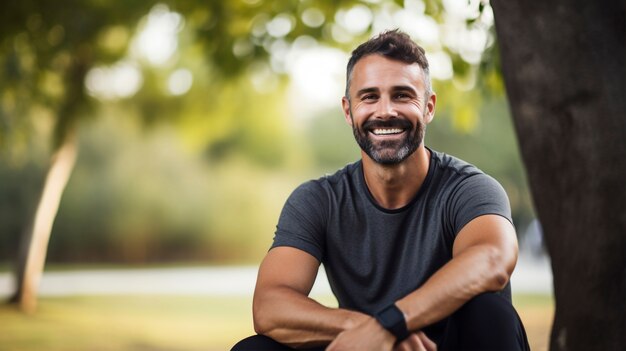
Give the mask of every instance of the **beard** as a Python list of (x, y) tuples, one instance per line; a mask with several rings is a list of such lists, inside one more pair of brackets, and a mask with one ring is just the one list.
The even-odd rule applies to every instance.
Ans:
[[(353, 123), (353, 133), (356, 140), (361, 149), (373, 160), (378, 163), (384, 165), (392, 165), (399, 164), (415, 152), (422, 142), (425, 134), (425, 124), (418, 121), (415, 126), (405, 119), (394, 118), (387, 120), (367, 120), (360, 129)], [(399, 128), (403, 129), (405, 134), (403, 138), (399, 140), (385, 140), (379, 141), (372, 139), (369, 132), (376, 128)]]

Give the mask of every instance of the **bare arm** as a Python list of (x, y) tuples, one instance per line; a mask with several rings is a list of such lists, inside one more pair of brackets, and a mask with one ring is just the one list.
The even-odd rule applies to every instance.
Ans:
[(450, 315), (470, 299), (484, 292), (497, 291), (505, 287), (516, 264), (518, 251), (515, 231), (511, 223), (503, 217), (496, 215), (483, 215), (469, 222), (458, 234), (453, 246), (453, 259), (434, 274), (423, 286), (396, 302), (397, 307), (405, 313), (409, 330), (417, 330), (436, 322)]
[(269, 251), (260, 267), (255, 290), (253, 304), (253, 311), (254, 327), (256, 332), (270, 337), (279, 342), (293, 347), (312, 346), (330, 343), (339, 333), (360, 324), (367, 316), (357, 312), (340, 309), (328, 308), (308, 297), (318, 271), (319, 263), (314, 257), (303, 251), (289, 247), (278, 247)]

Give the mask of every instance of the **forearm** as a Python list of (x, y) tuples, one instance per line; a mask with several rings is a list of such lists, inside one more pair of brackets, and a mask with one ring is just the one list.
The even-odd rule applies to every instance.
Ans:
[(459, 255), (455, 257), (438, 271), (421, 287), (395, 303), (405, 315), (409, 330), (415, 331), (432, 324), (448, 316), (454, 312), (470, 299), (484, 292), (501, 290), (507, 283), (514, 266), (515, 258), (504, 255), (500, 251), (486, 245), (479, 245), (469, 248)]
[(288, 287), (278, 287), (270, 289), (265, 289), (255, 295), (253, 307), (254, 324), (256, 332), (270, 337), (279, 342), (294, 347), (314, 346), (327, 344), (334, 340), (338, 334), (361, 323), (367, 316), (358, 312), (327, 307), (320, 304), (316, 301)]

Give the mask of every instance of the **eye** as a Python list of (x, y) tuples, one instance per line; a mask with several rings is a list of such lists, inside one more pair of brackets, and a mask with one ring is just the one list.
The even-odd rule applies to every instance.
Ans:
[(378, 98), (376, 94), (366, 94), (361, 97), (361, 100), (365, 101), (369, 101), (374, 100)]
[(396, 93), (394, 97), (397, 99), (402, 100), (410, 99), (411, 97), (408, 93), (400, 92), (398, 93)]

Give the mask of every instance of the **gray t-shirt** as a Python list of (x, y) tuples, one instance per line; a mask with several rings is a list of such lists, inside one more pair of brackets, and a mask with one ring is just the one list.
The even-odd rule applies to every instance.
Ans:
[[(501, 215), (511, 221), (509, 201), (504, 190), (497, 181), (466, 162), (445, 154), (431, 150), (431, 157), (428, 173), (420, 189), (412, 201), (402, 208), (391, 210), (380, 207), (373, 198), (365, 183), (361, 161), (348, 165), (334, 174), (304, 183), (295, 190), (288, 199), (280, 216), (272, 247), (286, 246), (298, 248), (312, 255), (324, 265), (332, 290), (338, 301), (340, 307), (360, 311), (371, 315), (418, 288), (435, 272), (451, 259), (454, 239), (461, 229), (474, 218), (487, 214)], [(510, 286), (501, 292), (510, 301)]]

